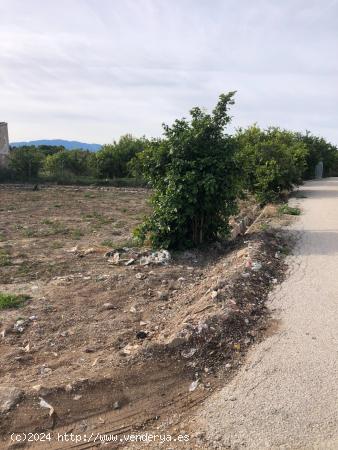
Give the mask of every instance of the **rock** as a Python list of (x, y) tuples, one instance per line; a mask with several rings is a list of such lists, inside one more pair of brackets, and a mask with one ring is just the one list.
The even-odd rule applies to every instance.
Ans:
[(40, 370), (40, 374), (43, 375), (49, 375), (52, 371), (52, 369), (48, 367), (41, 367)]
[(50, 388), (44, 387), (43, 385), (40, 384), (32, 386), (32, 389), (38, 393), (40, 395), (44, 395), (42, 396), (48, 395), (52, 392)]
[(129, 311), (132, 313), (136, 313), (137, 311), (136, 307), (134, 306), (132, 306)]
[(21, 333), (25, 330), (26, 320), (22, 319), (20, 319), (16, 321), (13, 328), (14, 328), (14, 331)]
[(136, 333), (136, 338), (142, 340), (146, 338), (147, 338), (148, 334), (148, 332), (141, 330)]
[(146, 326), (147, 324), (148, 323), (144, 321), (140, 321), (140, 326)]
[(140, 265), (159, 264), (166, 264), (170, 261), (171, 257), (170, 253), (166, 250), (160, 250), (149, 255), (141, 257), (140, 261)]
[(97, 350), (94, 348), (90, 347), (86, 347), (84, 350), (85, 353), (93, 353)]
[(136, 352), (139, 348), (139, 345), (136, 345), (128, 344), (122, 349), (121, 353), (122, 355), (127, 356), (131, 355), (131, 354)]
[(169, 293), (167, 292), (160, 291), (159, 293), (158, 291), (158, 296), (159, 300), (163, 300), (164, 301), (168, 300), (169, 296)]
[(0, 386), (0, 414), (2, 414), (6, 413), (16, 405), (20, 400), (23, 395), (23, 392), (19, 389), (15, 387), (4, 386)]
[(134, 260), (136, 259), (133, 258), (129, 259), (126, 263), (125, 261), (125, 266), (133, 265), (132, 264), (136, 261)]
[(189, 387), (189, 392), (191, 392), (195, 391), (198, 386), (199, 382), (199, 380), (196, 380), (192, 382)]
[(122, 408), (121, 407), (119, 402), (117, 400), (115, 403), (114, 401), (113, 408), (115, 410)]
[(72, 398), (76, 401), (77, 401), (81, 399), (82, 397), (82, 395), (78, 394), (77, 394)]
[(252, 262), (251, 270), (252, 269), (254, 271), (258, 271), (262, 268), (262, 264), (258, 261), (256, 261)]
[(54, 408), (47, 402), (41, 397), (40, 398), (40, 407), (44, 408), (48, 408), (49, 410), (49, 415), (52, 416), (55, 414)]
[(115, 253), (112, 257), (108, 259), (108, 263), (116, 265), (119, 264), (120, 259), (120, 255), (119, 253)]
[(211, 292), (211, 298), (213, 299), (217, 298), (218, 294), (218, 291), (214, 290), (212, 291)]
[(184, 350), (181, 352), (181, 355), (185, 358), (189, 358), (191, 357), (196, 353), (197, 349), (195, 348), (192, 348)]
[(102, 306), (102, 310), (111, 310), (116, 309), (116, 306), (111, 303), (107, 302), (108, 303), (104, 303)]
[(92, 247), (90, 248), (89, 248), (83, 251), (83, 255), (85, 256), (93, 253), (97, 251), (98, 250)]

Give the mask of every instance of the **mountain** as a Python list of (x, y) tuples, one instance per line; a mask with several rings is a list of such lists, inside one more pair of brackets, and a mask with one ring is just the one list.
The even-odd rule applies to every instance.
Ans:
[(33, 145), (37, 146), (41, 145), (64, 146), (67, 150), (76, 149), (82, 149), (89, 150), (94, 152), (97, 151), (101, 148), (101, 144), (90, 144), (77, 141), (71, 141), (59, 139), (53, 139), (49, 140), (40, 140), (16, 142), (11, 142), (10, 145), (14, 147), (19, 147), (27, 145)]

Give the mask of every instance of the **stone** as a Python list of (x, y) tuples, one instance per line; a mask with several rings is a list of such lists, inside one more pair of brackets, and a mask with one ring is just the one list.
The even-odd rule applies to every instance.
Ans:
[(102, 306), (102, 310), (111, 310), (116, 309), (116, 306), (109, 302), (105, 303)]
[(0, 386), (0, 414), (2, 414), (6, 413), (12, 409), (20, 400), (23, 395), (23, 392), (19, 389), (15, 387), (4, 386)]
[(147, 338), (148, 334), (148, 332), (141, 330), (136, 333), (136, 338), (142, 340), (146, 338)]
[(125, 266), (133, 265), (132, 264), (136, 261), (134, 260), (136, 259), (133, 258), (129, 259), (129, 260), (125, 262)]
[(159, 300), (164, 300), (162, 301), (168, 300), (169, 296), (168, 292), (166, 292), (160, 291), (159, 293), (158, 291), (158, 296)]
[(199, 382), (200, 381), (196, 380), (192, 382), (189, 387), (189, 392), (191, 392), (195, 391), (198, 386)]

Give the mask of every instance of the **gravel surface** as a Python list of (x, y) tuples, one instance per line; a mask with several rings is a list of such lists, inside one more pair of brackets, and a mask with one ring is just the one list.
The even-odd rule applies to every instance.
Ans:
[(277, 331), (252, 348), (244, 365), (236, 377), (216, 395), (212, 396), (198, 413), (201, 429), (206, 431), (206, 439), (209, 448), (254, 449), (338, 449), (338, 211), (338, 177), (323, 180), (307, 182), (298, 191), (297, 198), (290, 201), (292, 206), (299, 205), (303, 213), (289, 229), (298, 236), (298, 242), (289, 262), (290, 272), (288, 277), (271, 295), (269, 306), (278, 322)]

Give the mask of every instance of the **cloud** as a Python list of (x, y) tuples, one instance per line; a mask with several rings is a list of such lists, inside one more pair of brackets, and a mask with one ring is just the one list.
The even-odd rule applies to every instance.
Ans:
[(159, 0), (80, 0), (49, 2), (38, 0), (0, 0), (0, 120), (8, 121), (12, 140), (61, 137), (102, 143), (110, 141), (126, 132), (156, 136), (161, 134), (161, 122), (171, 123), (177, 117), (186, 116), (191, 107), (197, 105), (212, 108), (221, 92), (237, 90), (236, 104), (233, 110), (233, 127), (247, 125), (256, 121), (264, 127), (273, 124), (300, 130), (309, 129), (338, 144), (337, 113), (338, 92), (336, 80), (338, 72), (337, 47), (338, 1), (324, 2), (296, 0), (275, 1), (265, 0), (250, 1), (220, 0), (174, 0), (170, 2)]

